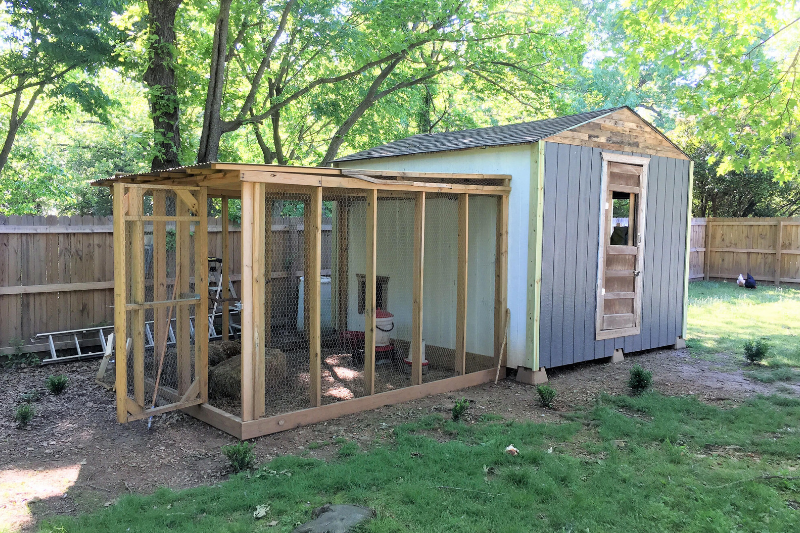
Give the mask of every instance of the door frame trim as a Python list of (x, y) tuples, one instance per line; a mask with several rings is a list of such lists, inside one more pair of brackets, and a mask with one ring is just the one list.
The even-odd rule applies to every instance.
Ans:
[(640, 179), (639, 203), (637, 211), (637, 218), (638, 232), (641, 237), (636, 256), (636, 270), (642, 271), (646, 229), (646, 202), (648, 170), (651, 158), (638, 156), (634, 156), (605, 152), (601, 152), (602, 163), (598, 245), (598, 259), (596, 293), (596, 340), (615, 338), (639, 334), (641, 330), (641, 318), (643, 275), (636, 276), (635, 281), (634, 313), (636, 326), (632, 327), (610, 330), (603, 330), (603, 296), (606, 250), (605, 236), (606, 230), (606, 207), (608, 187), (608, 178), (607, 173), (608, 163), (612, 162), (641, 165), (643, 169)]

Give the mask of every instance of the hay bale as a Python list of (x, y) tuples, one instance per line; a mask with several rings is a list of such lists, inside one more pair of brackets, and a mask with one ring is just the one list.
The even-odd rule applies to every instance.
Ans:
[(208, 356), (209, 366), (215, 366), (237, 355), (241, 354), (241, 344), (237, 341), (232, 341), (220, 341), (209, 343), (208, 350)]
[[(241, 353), (216, 365), (209, 370), (209, 396), (214, 399), (224, 399), (241, 400)], [(285, 379), (287, 370), (285, 353), (277, 349), (268, 349), (266, 353), (265, 366), (265, 380), (270, 381)]]

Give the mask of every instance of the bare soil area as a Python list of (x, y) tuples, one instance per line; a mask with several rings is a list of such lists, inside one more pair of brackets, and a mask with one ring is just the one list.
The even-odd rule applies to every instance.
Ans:
[[(219, 451), (222, 445), (236, 442), (232, 437), (179, 412), (158, 417), (149, 431), (145, 421), (123, 425), (116, 422), (113, 394), (93, 382), (99, 361), (44, 367), (0, 370), (0, 529), (31, 531), (43, 517), (59, 514), (75, 514), (95, 509), (128, 492), (150, 493), (161, 487), (180, 489), (219, 482), (229, 475), (228, 464)], [(662, 350), (630, 356), (621, 364), (594, 362), (551, 371), (550, 384), (559, 392), (553, 409), (540, 408), (535, 388), (508, 380), (383, 408), (254, 440), (256, 457), (261, 463), (281, 454), (301, 454), (325, 459), (336, 453), (335, 445), (319, 445), (340, 438), (357, 441), (362, 447), (389, 438), (394, 425), (432, 412), (449, 413), (455, 399), (465, 397), (472, 401), (466, 420), (477, 420), (485, 412), (511, 419), (558, 422), (562, 413), (588, 407), (601, 392), (626, 394), (629, 370), (636, 362), (654, 373), (654, 389), (669, 395), (693, 394), (704, 401), (722, 406), (740, 402), (752, 395), (778, 393), (799, 395), (798, 384), (766, 384), (747, 379), (739, 362), (721, 355), (714, 362), (691, 357), (686, 350)], [(36, 389), (42, 397), (33, 404), (37, 413), (27, 428), (19, 429), (13, 417), (21, 395)], [(58, 372), (69, 376), (69, 388), (59, 397), (48, 393), (44, 384), (47, 376)]]

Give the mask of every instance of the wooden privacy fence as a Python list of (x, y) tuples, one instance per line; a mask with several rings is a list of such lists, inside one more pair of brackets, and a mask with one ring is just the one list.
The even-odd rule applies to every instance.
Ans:
[[(77, 329), (113, 323), (113, 289), (114, 285), (113, 250), (113, 217), (0, 216), (0, 354), (9, 354), (20, 348), (24, 351), (42, 351), (48, 349), (47, 345), (32, 342), (37, 333)], [(272, 278), (274, 283), (294, 293), (303, 270), (302, 259), (299, 264), (280, 252), (291, 249), (289, 245), (278, 247), (273, 257)], [(278, 242), (303, 242), (303, 217), (274, 217), (272, 221), (273, 238)], [(231, 263), (230, 270), (235, 289), (239, 295), (241, 275), (241, 228), (230, 226)], [(222, 252), (221, 219), (209, 218), (209, 256), (220, 256)], [(296, 318), (296, 300), (292, 309), (277, 308), (273, 310), (278, 325)], [(331, 246), (331, 220), (325, 220), (322, 228), (323, 248)], [(322, 264), (322, 274), (330, 273), (330, 265)], [(287, 264), (294, 268), (294, 272), (287, 271)], [(152, 280), (152, 268), (146, 277)]]
[(800, 218), (692, 218), (690, 249), (690, 279), (736, 279), (741, 274), (745, 275), (749, 272), (757, 281), (775, 283), (800, 283)]

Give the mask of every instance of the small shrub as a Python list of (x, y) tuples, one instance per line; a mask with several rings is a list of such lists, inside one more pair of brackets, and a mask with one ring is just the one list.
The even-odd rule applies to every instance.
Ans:
[(456, 401), (456, 402), (452, 409), (452, 419), (457, 422), (461, 419), (467, 410), (469, 406), (470, 401), (465, 398), (460, 399)]
[(636, 395), (640, 394), (650, 388), (652, 381), (652, 372), (646, 370), (637, 364), (630, 371), (629, 386), (634, 394)]
[(61, 394), (66, 388), (68, 384), (69, 380), (67, 376), (63, 375), (54, 375), (48, 377), (46, 381), (46, 385), (48, 389), (52, 394), (57, 395)]
[(15, 419), (20, 427), (26, 427), (31, 420), (35, 414), (34, 407), (28, 403), (24, 403), (19, 405), (15, 413)]
[(240, 442), (235, 444), (223, 446), (222, 448), (222, 452), (228, 459), (234, 472), (238, 473), (243, 471), (252, 469), (255, 462), (255, 458), (251, 444), (247, 442)]
[(37, 401), (41, 398), (41, 394), (39, 390), (33, 389), (20, 395), (20, 400), (25, 403), (33, 403)]
[(754, 341), (747, 341), (744, 345), (744, 351), (745, 357), (749, 363), (753, 364), (758, 363), (765, 359), (771, 346), (763, 339), (758, 339)]
[(551, 387), (547, 385), (539, 385), (536, 389), (539, 395), (540, 401), (542, 406), (548, 408), (552, 407), (552, 403), (557, 395), (557, 391)]

